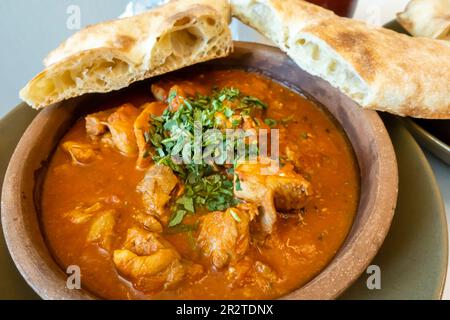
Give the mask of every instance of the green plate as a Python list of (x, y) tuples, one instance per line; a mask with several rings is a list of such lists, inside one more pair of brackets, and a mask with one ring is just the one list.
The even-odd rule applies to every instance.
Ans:
[(432, 170), (424, 154), (409, 132), (405, 127), (402, 119), (387, 115), (383, 115), (383, 119), (388, 130), (395, 149), (399, 168), (399, 190), (397, 206), (392, 225), (387, 237), (372, 264), (380, 267), (381, 273), (381, 290), (368, 290), (366, 284), (369, 275), (363, 274), (354, 285), (341, 296), (342, 299), (373, 299), (406, 300), (441, 299), (446, 278), (448, 255), (448, 240), (446, 214), (441, 194)]
[[(373, 263), (381, 268), (381, 290), (369, 291), (366, 286), (367, 275), (363, 275), (341, 298), (346, 299), (441, 299), (446, 274), (448, 245), (446, 217), (442, 200), (434, 175), (422, 151), (399, 119), (387, 115), (384, 119), (394, 145), (398, 159), (400, 180), (398, 204), (392, 227), (384, 244)], [(36, 114), (36, 112), (22, 104), (9, 113), (6, 117), (0, 120), (0, 189), (7, 166), (14, 149), (23, 133)], [(22, 278), (11, 260), (2, 235), (0, 239), (0, 299), (37, 299), (38, 297)]]

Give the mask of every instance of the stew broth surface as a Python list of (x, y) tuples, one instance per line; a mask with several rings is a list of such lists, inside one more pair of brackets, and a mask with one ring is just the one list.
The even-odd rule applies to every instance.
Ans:
[[(198, 275), (185, 277), (174, 286), (152, 290), (142, 290), (142, 283), (118, 270), (112, 258), (114, 250), (122, 249), (129, 229), (143, 227), (135, 218), (135, 212), (149, 212), (137, 187), (145, 177), (147, 170), (136, 168), (137, 155), (126, 156), (115, 148), (92, 140), (86, 132), (86, 119), (80, 119), (66, 134), (51, 159), (43, 185), (41, 204), (41, 216), (43, 229), (50, 248), (56, 260), (64, 269), (71, 265), (77, 265), (81, 268), (82, 286), (102, 298), (115, 299), (271, 299), (287, 294), (307, 283), (327, 265), (342, 245), (352, 225), (359, 201), (359, 173), (351, 146), (342, 130), (319, 106), (297, 93), (257, 73), (234, 70), (216, 70), (196, 74), (188, 78), (163, 78), (157, 82), (161, 88), (168, 90), (174, 85), (207, 95), (215, 88), (237, 88), (245, 95), (256, 97), (269, 106), (261, 115), (262, 119), (273, 119), (280, 134), (280, 156), (295, 167), (296, 171), (309, 182), (313, 192), (301, 210), (279, 214), (272, 233), (261, 236), (258, 216), (250, 222), (250, 241), (245, 253), (221, 268), (217, 268), (198, 246), (199, 230), (172, 234), (166, 225), (161, 237), (169, 242), (180, 256), (183, 263), (198, 269)], [(97, 238), (92, 242), (85, 240), (91, 236), (92, 220), (75, 221), (69, 214), (75, 209), (93, 207), (101, 202), (101, 211), (114, 210), (115, 216), (114, 234), (106, 240)], [(67, 142), (96, 147), (96, 159), (86, 165), (75, 164), (63, 145)], [(145, 102), (156, 101), (149, 89), (123, 98), (138, 108)], [(183, 223), (192, 225), (201, 221), (207, 212), (198, 210), (198, 214), (186, 216)], [(102, 109), (118, 107), (117, 102), (111, 101), (108, 105), (98, 106)], [(266, 275), (255, 274), (262, 270), (268, 271)], [(236, 281), (236, 276), (242, 273), (242, 279)]]

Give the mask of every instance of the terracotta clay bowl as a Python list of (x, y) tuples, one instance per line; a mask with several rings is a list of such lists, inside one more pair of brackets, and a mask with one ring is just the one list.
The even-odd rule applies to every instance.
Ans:
[[(364, 110), (327, 83), (304, 72), (290, 59), (278, 49), (263, 45), (235, 42), (235, 53), (226, 58), (206, 63), (208, 68), (228, 68), (233, 67), (259, 70), (273, 79), (301, 91), (325, 107), (343, 127), (353, 147), (360, 168), (361, 190), (359, 208), (352, 228), (345, 242), (329, 265), (307, 284), (282, 298), (289, 299), (332, 299), (337, 297), (363, 273), (374, 257), (385, 239), (391, 224), (397, 199), (398, 183), (397, 165), (393, 146), (383, 123), (375, 111)], [(96, 299), (94, 295), (84, 290), (70, 290), (66, 288), (67, 276), (54, 260), (46, 245), (40, 226), (39, 211), (39, 190), (46, 164), (58, 142), (76, 120), (89, 111), (91, 106), (112, 95), (121, 94), (117, 93), (91, 95), (54, 105), (40, 112), (31, 124), (20, 141), (11, 160), (4, 182), (1, 207), (3, 228), (7, 244), (12, 257), (22, 275), (31, 287), (44, 299)]]

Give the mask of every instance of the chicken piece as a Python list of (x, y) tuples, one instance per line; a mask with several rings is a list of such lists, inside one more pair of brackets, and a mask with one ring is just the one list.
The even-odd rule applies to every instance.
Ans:
[(68, 212), (63, 215), (68, 218), (69, 218), (72, 223), (77, 224), (81, 224), (86, 222), (90, 220), (96, 212), (100, 211), (103, 207), (103, 205), (99, 202), (87, 207), (84, 205), (77, 206), (75, 209)]
[[(156, 233), (149, 232), (141, 228), (130, 228), (127, 233), (127, 237), (123, 246), (124, 248), (133, 252), (140, 256), (150, 255), (152, 253), (162, 249), (172, 249), (176, 252), (175, 248), (166, 240), (160, 235)], [(195, 280), (199, 278), (204, 274), (204, 270), (203, 266), (194, 263), (189, 261), (180, 261), (184, 269), (186, 277), (190, 280)], [(180, 258), (178, 254), (176, 255)]]
[(245, 257), (236, 262), (229, 266), (226, 273), (227, 278), (232, 287), (242, 287), (249, 283), (247, 277), (253, 267), (253, 260), (245, 256)]
[(124, 249), (115, 251), (113, 257), (114, 262), (120, 273), (131, 280), (137, 289), (148, 292), (158, 290), (162, 288), (169, 289), (175, 287), (180, 281), (184, 279), (186, 272), (179, 255), (169, 242), (157, 234), (138, 228), (133, 228), (128, 230), (127, 237), (124, 244)]
[(133, 215), (133, 218), (147, 230), (152, 232), (161, 233), (163, 232), (163, 228), (160, 222), (153, 216), (147, 213), (142, 212), (138, 212)]
[(87, 238), (87, 242), (92, 243), (96, 243), (100, 247), (108, 251), (110, 251), (112, 247), (114, 239), (114, 229), (116, 224), (117, 214), (116, 210), (108, 210), (97, 214), (93, 217), (91, 226), (90, 227)]
[(115, 250), (113, 256), (113, 260), (118, 270), (122, 275), (131, 280), (137, 289), (147, 292), (158, 290), (162, 288), (166, 289), (174, 287), (177, 284), (184, 278), (185, 273), (184, 269), (179, 260), (177, 253), (171, 249), (161, 249), (150, 255), (143, 256), (139, 256), (131, 251), (126, 250)]
[(85, 119), (86, 123), (86, 131), (90, 138), (94, 140), (100, 140), (103, 145), (111, 147), (116, 147), (121, 152), (126, 155), (133, 155), (138, 152), (138, 148), (134, 131), (134, 123), (139, 114), (140, 111), (131, 104), (124, 104), (121, 107), (88, 115)]
[(184, 105), (186, 98), (193, 96), (197, 93), (196, 92), (193, 86), (189, 83), (183, 83), (179, 85), (175, 85), (170, 89), (168, 97), (169, 106), (169, 110), (173, 111), (173, 112), (177, 111), (180, 107)]
[(241, 287), (255, 286), (259, 287), (262, 291), (270, 291), (274, 283), (278, 282), (280, 279), (274, 270), (267, 265), (259, 261), (253, 261), (249, 258), (245, 257), (247, 258), (242, 259), (228, 268), (226, 275), (232, 286), (233, 287)]
[(258, 280), (263, 280), (272, 283), (276, 282), (279, 279), (275, 271), (266, 264), (263, 263), (259, 261), (256, 261), (254, 265), (255, 271), (256, 271), (259, 278)]
[(134, 131), (134, 123), (136, 119), (139, 115), (139, 110), (130, 104), (125, 104), (120, 107), (112, 114), (108, 118), (106, 124), (111, 134), (113, 143), (118, 150), (125, 155), (129, 155), (130, 156), (134, 155), (138, 152), (138, 148)]
[(135, 279), (144, 276), (151, 276), (156, 275), (169, 267), (177, 257), (174, 251), (169, 249), (162, 249), (150, 255), (143, 256), (139, 256), (129, 250), (124, 249), (122, 250), (115, 250), (113, 260), (120, 273), (127, 277)]
[(235, 171), (237, 177), (235, 180), (235, 195), (239, 198), (256, 204), (262, 209), (263, 213), (261, 217), (262, 227), (265, 232), (272, 233), (277, 217), (277, 210), (283, 211), (298, 210), (304, 207), (312, 192), (310, 183), (300, 175), (295, 172), (293, 166), (288, 164), (283, 167), (271, 166), (269, 161), (265, 161), (262, 158), (257, 164), (249, 163), (238, 165)]
[(168, 93), (164, 88), (157, 84), (152, 84), (151, 87), (151, 91), (153, 95), (156, 100), (162, 102), (166, 102), (168, 98)]
[(62, 145), (63, 150), (67, 152), (71, 156), (73, 165), (86, 165), (93, 162), (98, 156), (98, 152), (92, 145), (88, 144), (78, 143), (70, 141), (65, 141)]
[(132, 228), (127, 230), (127, 236), (123, 248), (127, 249), (141, 256), (148, 255), (161, 249), (173, 248), (169, 243), (160, 236), (155, 233), (147, 231), (141, 228)]
[(168, 290), (175, 289), (180, 284), (182, 280), (186, 278), (186, 272), (184, 266), (176, 259), (170, 266), (163, 271), (156, 275), (150, 276), (145, 276), (139, 277), (135, 283), (137, 289), (145, 292), (154, 291), (164, 289)]
[(199, 264), (196, 264), (192, 262), (188, 261), (183, 261), (182, 263), (186, 273), (186, 279), (193, 281), (199, 280), (205, 273), (205, 270), (203, 266)]
[(211, 257), (212, 263), (218, 269), (225, 267), (230, 262), (238, 259), (245, 254), (249, 246), (250, 241), (249, 232), (249, 224), (258, 213), (256, 206), (249, 204), (244, 204), (237, 207), (228, 209), (224, 212), (213, 212), (204, 216), (201, 221), (199, 235), (197, 241), (200, 248), (205, 256)]
[(107, 132), (101, 136), (100, 141), (100, 143), (105, 147), (112, 148), (116, 147), (115, 146), (112, 136), (111, 132), (107, 131), (109, 132)]
[(139, 150), (139, 156), (137, 162), (137, 167), (140, 169), (144, 169), (150, 166), (152, 162), (151, 145), (149, 140), (148, 142), (151, 127), (152, 115), (157, 116), (161, 116), (167, 106), (161, 102), (155, 102), (153, 103), (148, 103), (144, 105), (144, 109), (138, 117), (134, 123), (134, 131), (136, 138), (137, 145)]
[(178, 179), (170, 168), (164, 165), (154, 164), (147, 172), (143, 180), (138, 184), (137, 189), (138, 192), (142, 193), (143, 202), (147, 210), (147, 213), (155, 215), (165, 224), (167, 223), (169, 217), (166, 207), (171, 198), (174, 191), (179, 183)]
[(106, 123), (108, 118), (111, 114), (113, 111), (111, 110), (107, 110), (109, 111), (102, 111), (92, 114), (89, 115), (85, 117), (85, 125), (87, 134), (88, 134), (91, 139), (96, 139), (100, 136), (106, 133), (108, 129)]

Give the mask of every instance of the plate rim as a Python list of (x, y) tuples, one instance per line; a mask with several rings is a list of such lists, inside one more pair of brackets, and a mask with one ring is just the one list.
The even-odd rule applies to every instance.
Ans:
[[(440, 213), (441, 220), (445, 223), (443, 223), (445, 231), (443, 236), (445, 245), (444, 252), (445, 262), (446, 260), (443, 277), (441, 277), (440, 292), (440, 299), (442, 300), (444, 292), (446, 281), (448, 276), (449, 256), (449, 240), (448, 233), (449, 229), (445, 206), (442, 194), (441, 189), (437, 181), (436, 176), (422, 148), (416, 140), (413, 134), (409, 131), (406, 125), (405, 128), (410, 136), (411, 136), (412, 142), (417, 151), (418, 155), (421, 159), (425, 166), (423, 168), (432, 179), (431, 179), (433, 190), (439, 201), (438, 204)], [(406, 119), (402, 119), (403, 121)]]
[[(386, 125), (387, 121), (396, 123), (394, 124), (387, 125), (387, 130), (391, 133), (392, 128), (400, 128), (406, 137), (401, 140), (403, 143), (405, 139), (409, 140), (408, 145), (418, 162), (422, 165), (422, 169), (430, 185), (427, 193), (432, 196), (432, 200), (436, 200), (436, 207), (434, 211), (437, 212), (437, 219), (441, 228), (442, 234), (440, 242), (442, 245), (442, 255), (444, 263), (442, 265), (442, 270), (439, 274), (438, 283), (432, 290), (431, 295), (426, 299), (435, 300), (442, 300), (447, 279), (450, 275), (447, 271), (450, 264), (449, 257), (449, 246), (450, 240), (448, 234), (449, 227), (445, 207), (441, 190), (429, 160), (427, 158), (423, 149), (408, 129), (407, 125), (401, 117), (383, 113), (382, 118)], [(346, 300), (350, 299), (342, 296), (338, 299), (344, 298), (342, 299)], [(379, 252), (383, 252), (383, 248), (381, 248)], [(398, 145), (398, 141), (394, 146), (395, 147)], [(346, 291), (342, 294), (345, 295)]]
[(409, 119), (396, 116), (396, 119), (400, 125), (404, 128), (406, 132), (411, 139), (411, 144), (416, 150), (417, 157), (418, 157), (423, 165), (422, 169), (426, 171), (426, 175), (431, 178), (430, 180), (432, 188), (432, 193), (437, 197), (439, 210), (439, 215), (440, 219), (443, 223), (444, 232), (442, 237), (444, 241), (444, 246), (443, 250), (445, 259), (445, 266), (443, 269), (443, 276), (440, 277), (441, 281), (440, 286), (437, 291), (439, 296), (439, 299), (442, 300), (444, 292), (446, 281), (448, 276), (449, 256), (449, 239), (448, 232), (449, 228), (447, 218), (444, 201), (442, 194), (441, 189), (437, 181), (436, 176), (425, 154), (423, 149), (405, 124), (405, 120), (409, 120)]

